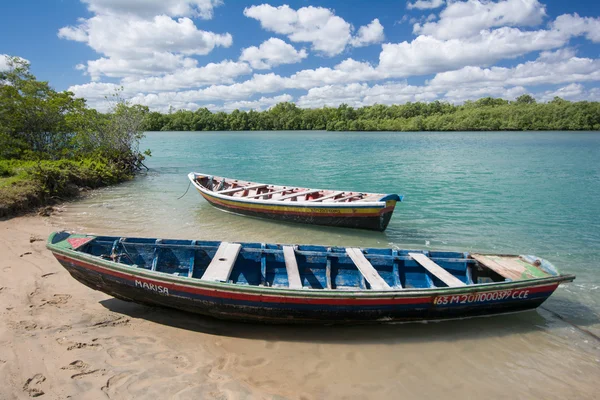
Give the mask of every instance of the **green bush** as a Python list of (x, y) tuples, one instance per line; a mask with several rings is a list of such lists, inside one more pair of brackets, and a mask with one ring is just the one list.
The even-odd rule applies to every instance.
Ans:
[(3, 160), (0, 160), (0, 177), (4, 177), (3, 178), (12, 176), (13, 175), (13, 171), (9, 164)]

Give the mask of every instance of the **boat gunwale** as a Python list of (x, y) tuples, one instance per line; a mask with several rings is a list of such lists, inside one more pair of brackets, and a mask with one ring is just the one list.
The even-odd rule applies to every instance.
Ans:
[[(196, 189), (209, 196), (224, 200), (234, 201), (239, 203), (263, 205), (270, 205), (286, 207), (321, 208), (386, 208), (386, 201), (375, 201), (363, 202), (365, 201), (342, 203), (336, 203), (312, 202), (308, 200), (288, 202), (273, 200), (250, 199), (242, 197), (237, 197), (222, 195), (217, 192), (211, 191), (196, 182), (196, 176), (203, 176), (207, 177), (212, 175), (195, 172), (189, 172), (188, 178)], [(381, 195), (381, 199), (395, 195), (399, 197), (399, 202), (403, 201), (403, 195), (393, 194), (388, 194), (364, 192), (356, 192), (371, 195)], [(325, 191), (334, 189), (325, 189), (301, 188), (301, 189)], [(287, 185), (266, 184), (273, 186), (282, 187)], [(256, 184), (261, 184), (263, 183), (246, 181), (245, 182)], [(291, 186), (290, 191), (297, 187)], [(231, 179), (233, 178), (219, 177), (225, 179)]]
[(459, 287), (407, 288), (394, 288), (380, 291), (372, 290), (356, 290), (312, 289), (308, 288), (294, 289), (282, 287), (273, 287), (237, 284), (225, 282), (215, 282), (203, 281), (196, 278), (182, 277), (167, 273), (143, 269), (135, 265), (128, 265), (103, 259), (99, 257), (71, 249), (60, 248), (50, 242), (57, 232), (53, 232), (48, 239), (47, 248), (55, 254), (87, 263), (135, 277), (160, 281), (164, 281), (171, 284), (203, 289), (259, 295), (268, 295), (272, 297), (339, 298), (384, 299), (391, 299), (407, 297), (440, 296), (499, 290), (518, 289), (528, 287), (536, 287), (556, 283), (569, 282), (575, 279), (575, 275), (567, 274), (561, 274), (544, 278), (525, 279), (516, 281), (495, 282), (467, 285)]

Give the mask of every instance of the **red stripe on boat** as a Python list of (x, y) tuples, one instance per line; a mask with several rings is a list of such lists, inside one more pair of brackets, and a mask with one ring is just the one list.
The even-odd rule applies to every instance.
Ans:
[[(240, 206), (232, 205), (222, 201), (217, 198), (206, 195), (204, 193), (200, 192), (206, 200), (212, 203), (218, 204), (226, 208), (246, 210), (266, 214), (282, 214), (306, 216), (317, 217), (338, 217), (343, 218), (376, 217), (387, 212), (393, 211), (395, 207), (385, 207), (371, 213), (343, 213), (345, 214), (337, 213), (315, 212), (298, 212), (282, 210), (265, 210), (261, 208), (254, 207), (250, 204), (245, 203)], [(293, 204), (282, 203), (281, 206), (302, 207), (294, 204)], [(279, 205), (267, 204), (270, 206), (276, 207)], [(313, 206), (309, 208), (320, 208), (317, 206)], [(328, 209), (324, 207), (320, 209)]]
[[(268, 294), (246, 294), (231, 292), (227, 292), (217, 289), (204, 289), (157, 280), (138, 276), (134, 274), (127, 274), (62, 255), (54, 253), (55, 257), (59, 260), (69, 262), (83, 268), (89, 269), (131, 281), (135, 280), (165, 287), (172, 290), (196, 294), (211, 297), (257, 302), (274, 303), (312, 304), (335, 305), (383, 305), (406, 304), (430, 304), (434, 298), (440, 295), (439, 293), (424, 296), (414, 297), (407, 297), (380, 299), (374, 299), (342, 298), (338, 299), (328, 298), (313, 298), (301, 297), (279, 296)], [(555, 283), (543, 286), (518, 288), (514, 290), (527, 290), (531, 293), (544, 292), (557, 289), (558, 283)], [(486, 291), (486, 288), (481, 288), (482, 293)], [(495, 289), (490, 291), (503, 290), (501, 289)]]

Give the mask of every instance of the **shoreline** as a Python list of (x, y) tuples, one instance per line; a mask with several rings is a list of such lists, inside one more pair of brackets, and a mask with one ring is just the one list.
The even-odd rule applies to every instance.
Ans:
[[(402, 389), (408, 398), (438, 397), (450, 393), (456, 396), (499, 396), (518, 395), (522, 398), (593, 398), (600, 368), (600, 347), (587, 336), (543, 310), (500, 317), (441, 322), (434, 324), (407, 324), (376, 327), (278, 327), (224, 322), (166, 309), (153, 308), (117, 300), (79, 284), (58, 263), (45, 247), (45, 240), (50, 232), (67, 227), (55, 219), (31, 215), (0, 221), (0, 313), (4, 324), (0, 324), (0, 397), (10, 399), (37, 397), (50, 399), (83, 398), (210, 398), (253, 399), (391, 398)], [(423, 388), (421, 371), (425, 368), (439, 377)], [(528, 379), (519, 378), (518, 370), (529, 375)], [(477, 374), (467, 372), (474, 367)]]
[[(73, 398), (131, 398), (119, 394), (119, 385), (130, 378), (132, 369), (141, 374), (149, 364), (157, 369), (152, 381), (140, 376), (139, 382), (150, 387), (160, 375), (168, 375), (172, 367), (183, 372), (195, 362), (217, 368), (219, 351), (215, 352), (214, 339), (204, 338), (205, 342), (194, 355), (172, 348), (170, 343), (178, 333), (171, 328), (149, 322), (144, 317), (144, 313), (152, 313), (153, 309), (123, 302), (119, 305), (132, 310), (140, 316), (135, 318), (111, 310), (112, 297), (77, 284), (45, 248), (46, 239), (50, 232), (57, 230), (46, 217), (28, 215), (0, 222), (0, 250), (3, 255), (0, 265), (0, 313), (4, 323), (0, 325), (0, 399), (36, 397), (56, 399)], [(218, 391), (219, 382), (208, 389)], [(228, 383), (229, 377), (223, 376), (221, 380)]]

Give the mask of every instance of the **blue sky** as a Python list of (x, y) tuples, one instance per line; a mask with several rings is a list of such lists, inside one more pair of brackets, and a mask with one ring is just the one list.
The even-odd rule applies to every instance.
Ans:
[(6, 68), (4, 55), (18, 56), (28, 60), (35, 75), (59, 90), (69, 90), (87, 99), (90, 106), (103, 109), (108, 105), (103, 98), (123, 86), (123, 96), (135, 103), (145, 104), (155, 110), (207, 107), (213, 110), (265, 109), (281, 101), (293, 101), (303, 107), (335, 106), (343, 102), (355, 106), (441, 100), (456, 103), (487, 96), (511, 99), (528, 92), (542, 102), (558, 96), (571, 100), (598, 100), (600, 73), (600, 6), (597, 1), (519, 0), (488, 1), (484, 0), (339, 1), (127, 0), (22, 0), (3, 4), (0, 15), (0, 68)]

